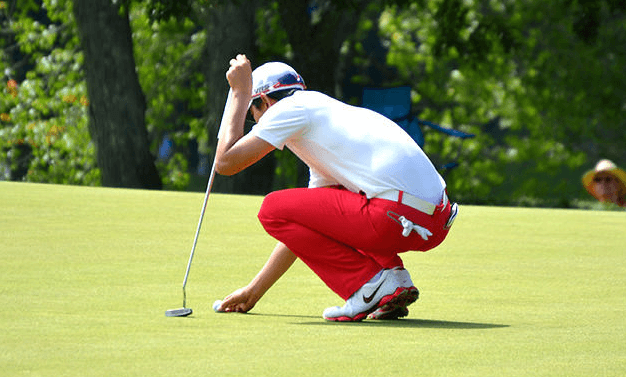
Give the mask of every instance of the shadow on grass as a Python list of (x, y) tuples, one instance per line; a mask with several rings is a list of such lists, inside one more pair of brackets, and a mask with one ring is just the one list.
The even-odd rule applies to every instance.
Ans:
[(298, 324), (311, 325), (344, 326), (376, 326), (402, 328), (430, 328), (453, 329), (485, 329), (509, 327), (509, 325), (483, 323), (467, 322), (444, 321), (415, 319), (401, 319), (399, 320), (367, 320), (360, 322), (331, 322), (325, 321), (321, 322), (303, 322)]
[(485, 329), (509, 327), (509, 325), (471, 322), (445, 321), (438, 320), (416, 319), (382, 320), (366, 320), (359, 322), (334, 322), (326, 321), (318, 316), (274, 314), (248, 313), (248, 315), (271, 317), (299, 318), (306, 319), (316, 319), (316, 321), (294, 322), (291, 324), (304, 325), (342, 326), (378, 326), (387, 327), (410, 328), (430, 328), (453, 329)]

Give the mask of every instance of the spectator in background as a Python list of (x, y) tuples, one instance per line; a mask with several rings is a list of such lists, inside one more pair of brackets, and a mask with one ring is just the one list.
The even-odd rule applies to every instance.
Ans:
[(618, 167), (611, 160), (603, 159), (598, 162), (593, 170), (588, 171), (582, 178), (583, 185), (589, 193), (601, 202), (615, 204), (621, 207), (626, 207), (626, 172)]

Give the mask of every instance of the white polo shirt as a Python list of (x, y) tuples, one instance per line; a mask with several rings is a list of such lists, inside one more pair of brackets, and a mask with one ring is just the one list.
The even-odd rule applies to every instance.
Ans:
[(251, 134), (264, 140), (281, 150), (286, 146), (310, 168), (309, 188), (333, 185), (341, 185), (353, 192), (364, 192), (369, 199), (389, 189), (401, 190), (436, 205), (440, 203), (445, 187), (445, 182), (426, 155), (410, 136), (394, 122), (371, 110), (348, 105), (319, 92), (311, 91), (296, 91), (293, 95), (282, 99), (268, 109), (252, 129)]

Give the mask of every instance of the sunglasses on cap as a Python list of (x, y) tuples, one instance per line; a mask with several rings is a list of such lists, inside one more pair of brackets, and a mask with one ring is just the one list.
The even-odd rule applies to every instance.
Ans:
[(277, 82), (279, 82), (273, 86), (275, 89), (279, 89), (280, 87), (293, 85), (297, 84), (301, 84), (302, 86), (306, 86), (305, 85), (304, 81), (300, 75), (295, 75), (292, 73), (288, 73), (278, 78)]

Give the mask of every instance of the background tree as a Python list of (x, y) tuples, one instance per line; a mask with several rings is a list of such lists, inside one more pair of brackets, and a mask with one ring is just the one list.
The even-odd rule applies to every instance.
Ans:
[[(626, 77), (622, 68), (626, 59), (624, 51), (625, 3), (612, 0), (506, 1), (502, 2), (449, 0), (249, 1), (134, 0), (117, 2), (122, 17), (130, 21), (134, 50), (119, 46), (118, 51), (133, 52), (139, 84), (134, 90), (145, 93), (145, 148), (156, 156), (166, 135), (173, 143), (173, 149), (155, 164), (167, 189), (204, 189), (227, 89), (224, 73), (230, 58), (240, 51), (249, 55), (255, 66), (274, 59), (289, 62), (304, 76), (309, 87), (358, 105), (363, 86), (411, 85), (413, 107), (420, 118), (477, 134), (476, 139), (465, 141), (460, 166), (446, 177), (451, 191), (462, 202), (523, 205), (579, 205), (576, 199), (587, 197), (580, 184), (580, 175), (601, 157), (613, 158), (620, 166), (625, 164), (621, 153), (626, 135), (623, 131)], [(99, 182), (93, 142), (87, 130), (87, 107), (76, 104), (94, 102), (86, 94), (84, 66), (69, 0), (0, 1), (5, 33), (0, 36), (6, 83), (0, 103), (2, 118), (0, 154), (12, 162), (9, 178), (95, 185)], [(272, 189), (306, 185), (306, 168), (287, 150), (277, 151), (240, 176), (219, 178), (215, 183), (219, 191), (262, 194)], [(426, 151), (435, 161), (444, 162), (457, 150), (453, 140), (426, 131)], [(37, 139), (46, 147), (32, 147)]]
[[(416, 109), (423, 118), (476, 133), (477, 138), (469, 142), (462, 158), (463, 164), (448, 179), (452, 191), (466, 200), (481, 203), (531, 204), (571, 206), (576, 198), (587, 197), (580, 184), (580, 175), (601, 156), (614, 158), (618, 163), (624, 158), (617, 152), (624, 144), (623, 120), (624, 74), (617, 62), (624, 62), (622, 51), (615, 51), (624, 36), (624, 6), (612, 1), (562, 1), (558, 2), (522, 1), (500, 2), (479, 1), (470, 3), (456, 0), (447, 0), (440, 2), (429, 2), (427, 8), (389, 9), (380, 18), (382, 35), (389, 47), (388, 62), (413, 86)], [(430, 155), (452, 152), (451, 140), (443, 140), (439, 135), (429, 134), (425, 148)], [(594, 34), (596, 38), (591, 44), (588, 39)]]
[(106, 186), (159, 189), (163, 186), (154, 163), (154, 156), (150, 153), (147, 132), (145, 125), (145, 99), (137, 76), (127, 6), (107, 0), (74, 0), (73, 8), (81, 41), (81, 46), (84, 58), (87, 86), (90, 100), (89, 109), (90, 120), (89, 127), (90, 133), (96, 145), (97, 161), (102, 174), (102, 184)]
[[(253, 61), (257, 61), (258, 50), (255, 44), (256, 25), (255, 20), (257, 11), (261, 11), (258, 2), (235, 2), (220, 2), (207, 11), (205, 21), (207, 36), (205, 59), (206, 86), (210, 89), (211, 94), (207, 99), (207, 114), (209, 114), (207, 121), (210, 144), (202, 147), (201, 152), (210, 151), (206, 157), (208, 165), (212, 163), (215, 150), (217, 134), (223, 111), (229, 87), (225, 75), (229, 65), (229, 61), (239, 53), (244, 53)], [(276, 164), (275, 156), (271, 153), (253, 166), (234, 176), (228, 177), (218, 176), (214, 184), (215, 190), (236, 193), (265, 194), (271, 191), (273, 187), (273, 174)], [(247, 124), (246, 131), (250, 128), (251, 124)]]
[(0, 178), (38, 182), (96, 185), (100, 183), (100, 173), (96, 167), (94, 146), (87, 130), (87, 106), (89, 102), (86, 96), (79, 43), (75, 29), (69, 1), (16, 1), (0, 2), (0, 23), (2, 27), (0, 62), (2, 69), (4, 89), (0, 98), (0, 112), (2, 116), (0, 131)]

